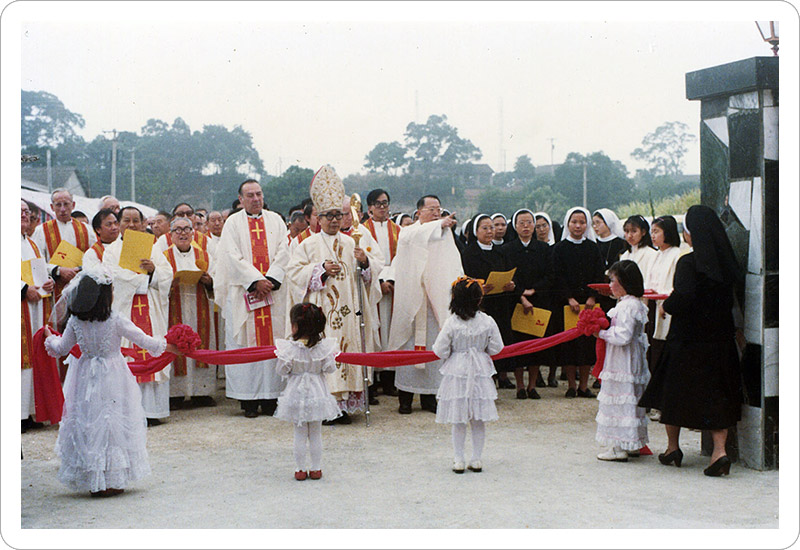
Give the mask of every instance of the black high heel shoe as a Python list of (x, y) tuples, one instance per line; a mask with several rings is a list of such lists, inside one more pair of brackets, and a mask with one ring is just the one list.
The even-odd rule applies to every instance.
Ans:
[(668, 454), (664, 453), (659, 454), (658, 458), (661, 464), (665, 465), (669, 465), (673, 462), (675, 463), (676, 467), (680, 467), (682, 462), (683, 455), (682, 450), (678, 449)]
[(718, 459), (707, 468), (703, 471), (706, 476), (717, 477), (724, 475), (729, 475), (731, 463), (731, 460), (725, 455)]

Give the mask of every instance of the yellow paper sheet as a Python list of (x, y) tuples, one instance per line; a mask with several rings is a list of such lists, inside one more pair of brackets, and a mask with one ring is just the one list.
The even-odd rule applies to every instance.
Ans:
[(82, 265), (83, 253), (80, 249), (65, 240), (62, 240), (56, 249), (50, 260), (50, 264), (68, 268), (74, 268)]
[(33, 277), (31, 269), (31, 260), (26, 260), (21, 262), (21, 280), (30, 286), (34, 286)]
[(491, 284), (494, 288), (486, 295), (498, 294), (503, 292), (503, 287), (511, 281), (516, 271), (516, 267), (511, 270), (503, 272), (494, 271), (490, 272), (485, 283), (487, 285)]
[(124, 235), (122, 248), (119, 263), (120, 267), (128, 269), (138, 273), (146, 273), (140, 266), (141, 259), (150, 259), (154, 241), (153, 234), (131, 230), (127, 230)]
[(585, 308), (585, 304), (581, 304), (579, 313), (573, 313), (569, 305), (564, 306), (564, 331), (568, 330), (577, 326), (580, 311), (583, 311)]
[(544, 337), (551, 315), (549, 310), (534, 307), (531, 313), (525, 314), (524, 308), (521, 304), (517, 304), (513, 313), (511, 321), (512, 330), (540, 337)]
[(198, 284), (199, 280), (203, 273), (203, 272), (195, 270), (182, 270), (176, 272), (173, 278), (174, 280), (178, 280), (179, 284), (193, 286)]

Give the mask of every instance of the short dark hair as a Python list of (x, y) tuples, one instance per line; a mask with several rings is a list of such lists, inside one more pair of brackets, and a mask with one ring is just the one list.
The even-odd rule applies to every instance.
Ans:
[(174, 206), (172, 210), (172, 216), (176, 216), (175, 215), (177, 208), (184, 205), (189, 207), (192, 211), (192, 214), (194, 214), (194, 209), (190, 204), (185, 202), (181, 202)]
[(290, 223), (294, 223), (297, 220), (302, 218), (305, 222), (305, 217), (303, 212), (298, 210), (292, 212), (289, 219)]
[(128, 210), (133, 210), (137, 212), (139, 214), (140, 220), (144, 221), (144, 217), (141, 211), (141, 210), (136, 207), (132, 206), (126, 206), (121, 208), (118, 214), (118, 220), (122, 218), (125, 211)]
[(106, 321), (110, 316), (112, 311), (111, 307), (113, 299), (112, 288), (111, 284), (105, 285), (97, 285), (99, 288), (99, 293), (96, 301), (94, 305), (90, 310), (83, 312), (68, 312), (72, 315), (74, 315), (79, 319), (85, 321)]
[(165, 211), (161, 210), (160, 210), (154, 215), (157, 216), (163, 216), (168, 222), (172, 216), (171, 215), (171, 214)]
[[(626, 226), (630, 224), (641, 229), (644, 234), (640, 242), (639, 246), (647, 246), (654, 249), (649, 231), (649, 224), (643, 216), (639, 215), (632, 215), (623, 223), (623, 231)], [(631, 245), (626, 245), (629, 250)]]
[(306, 218), (310, 218), (312, 214), (314, 207), (313, 202), (308, 202), (303, 209), (303, 214)]
[(479, 310), (480, 305), (483, 297), (483, 290), (479, 281), (472, 279), (464, 279), (455, 284), (451, 289), (451, 298), (449, 310), (463, 320), (467, 320), (473, 318)]
[(422, 197), (417, 201), (416, 206), (417, 210), (418, 210), (424, 207), (426, 198), (430, 198), (435, 199), (441, 203), (441, 202), (438, 196), (431, 194), (429, 194)]
[(388, 192), (382, 189), (378, 188), (370, 191), (367, 196), (366, 201), (368, 206), (373, 206), (381, 195), (384, 194), (387, 196), (387, 200), (392, 201)]
[(303, 338), (307, 339), (307, 347), (311, 348), (319, 342), (324, 336), (324, 330), (326, 322), (326, 317), (320, 308), (314, 304), (308, 302), (296, 304), (290, 309), (290, 320), (291, 324), (295, 325), (297, 330), (292, 335), (292, 339), (297, 340)]
[(241, 195), (242, 193), (243, 186), (250, 183), (255, 183), (259, 185), (260, 188), (260, 184), (261, 183), (256, 180), (251, 178), (252, 179), (248, 179), (241, 183), (238, 189), (238, 195)]
[(665, 215), (654, 219), (651, 225), (654, 226), (658, 226), (664, 234), (664, 242), (674, 247), (679, 247), (681, 243), (677, 222), (673, 216)]
[(231, 207), (231, 211), (235, 212), (242, 209), (241, 204), (239, 199), (237, 198), (232, 202)]
[(96, 233), (97, 233), (102, 224), (103, 220), (109, 215), (114, 215), (118, 221), (118, 216), (114, 211), (109, 208), (105, 208), (98, 211), (95, 215), (92, 220), (92, 227)]
[(619, 283), (625, 290), (629, 294), (636, 297), (642, 297), (644, 293), (644, 285), (642, 272), (634, 261), (630, 260), (621, 260), (616, 262), (608, 269), (608, 276), (614, 275)]
[(74, 218), (82, 217), (87, 218), (89, 217), (83, 212), (78, 210), (73, 210), (71, 213), (71, 217)]

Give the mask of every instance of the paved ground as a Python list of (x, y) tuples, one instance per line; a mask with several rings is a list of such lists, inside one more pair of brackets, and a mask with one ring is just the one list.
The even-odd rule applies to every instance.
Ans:
[[(621, 463), (604, 463), (594, 458), (599, 449), (594, 441), (596, 401), (592, 399), (564, 399), (564, 381), (559, 389), (541, 388), (542, 400), (515, 400), (513, 390), (500, 390), (499, 421), (488, 425), (483, 473), (452, 474), (450, 427), (434, 423), (434, 415), (420, 410), (416, 399), (412, 416), (398, 415), (396, 398), (380, 396), (381, 404), (372, 408), (371, 427), (365, 427), (363, 414), (352, 425), (323, 427), (323, 480), (298, 482), (293, 479), (292, 426), (270, 417), (244, 418), (236, 402), (224, 398), (224, 390), (219, 387), (216, 408), (174, 411), (166, 424), (148, 429), (148, 446), (153, 474), (113, 499), (94, 499), (71, 492), (57, 481), (58, 460), (53, 451), (58, 429), (50, 426), (21, 435), (25, 459), (21, 462), (22, 536), (26, 529), (81, 528), (410, 528), (593, 529), (618, 528), (778, 528), (778, 471), (760, 472), (734, 465), (728, 478), (709, 478), (701, 474), (709, 459), (700, 455), (700, 433), (683, 431), (682, 445), (685, 455), (682, 469), (661, 466), (654, 455)], [(666, 438), (661, 425), (650, 425), (651, 448), (657, 453), (666, 447)], [(393, 543), (379, 538), (370, 538), (376, 545)], [(5, 542), (15, 545), (4, 532)]]

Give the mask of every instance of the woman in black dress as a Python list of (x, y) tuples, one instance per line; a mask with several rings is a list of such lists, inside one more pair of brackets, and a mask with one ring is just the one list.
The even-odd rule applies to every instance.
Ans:
[[(597, 236), (597, 242), (604, 264), (604, 270), (606, 271), (615, 263), (619, 260), (620, 255), (627, 250), (627, 244), (624, 238), (624, 232), (621, 221), (612, 210), (603, 208), (595, 211), (592, 217), (592, 227)], [(615, 302), (612, 298), (613, 303), (610, 307), (615, 307)]]
[[(604, 275), (604, 269), (598, 246), (594, 241), (595, 236), (590, 224), (589, 211), (581, 207), (574, 207), (568, 211), (565, 217), (562, 240), (553, 246), (554, 282), (554, 291), (558, 297), (553, 317), (559, 314), (560, 329), (563, 330), (563, 315), (564, 307), (569, 306), (573, 313), (579, 313), (581, 304), (585, 303), (585, 309), (592, 309), (597, 301), (597, 293), (587, 285), (602, 282)], [(556, 349), (562, 368), (566, 371), (569, 388), (565, 397), (595, 397), (594, 393), (587, 387), (589, 373), (596, 360), (595, 353), (595, 341), (593, 337), (581, 336), (576, 339), (559, 345)], [(576, 371), (579, 371), (579, 380), (576, 388)]]
[[(503, 246), (502, 250), (507, 259), (509, 269), (516, 268), (514, 279), (516, 286), (514, 306), (519, 303), (528, 311), (532, 312), (533, 308), (550, 309), (551, 303), (550, 293), (552, 270), (552, 259), (549, 245), (534, 238), (535, 218), (533, 212), (527, 209), (520, 209), (512, 216), (512, 224), (516, 231), (518, 238)], [(539, 395), (535, 388), (540, 364), (554, 365), (552, 350), (548, 349), (518, 357), (515, 376), (518, 399), (540, 399)], [(537, 338), (531, 335), (513, 331), (514, 341), (519, 342)], [(524, 381), (524, 367), (528, 366), (528, 379), (526, 388)], [(545, 336), (552, 332), (553, 324), (551, 319)]]
[[(492, 219), (483, 213), (475, 217), (470, 229), (474, 237), (461, 253), (462, 265), (466, 275), (473, 278), (486, 280), (492, 271), (508, 271), (510, 268), (503, 253), (493, 243), (493, 226)], [(505, 345), (512, 343), (511, 326), (511, 311), (514, 294), (515, 284), (512, 280), (500, 294), (487, 294), (494, 289), (489, 285), (484, 285), (484, 296), (481, 307), (497, 324)], [(514, 387), (508, 378), (508, 372), (513, 371), (516, 364), (516, 358), (506, 358), (494, 362), (498, 375), (498, 387), (502, 389), (510, 389)]]
[(707, 206), (694, 205), (686, 213), (684, 238), (694, 251), (681, 257), (676, 264), (673, 291), (660, 307), (673, 316), (665, 346), (639, 405), (661, 410), (660, 423), (665, 424), (669, 446), (659, 457), (661, 464), (680, 466), (683, 454), (679, 447), (680, 427), (711, 431), (714, 446), (709, 467), (704, 470), (705, 475), (718, 476), (729, 473), (731, 463), (727, 456), (725, 447), (728, 428), (741, 419), (741, 382), (732, 311), (734, 282), (741, 276), (732, 248), (721, 222), (713, 210)]
[[(553, 223), (549, 215), (543, 211), (534, 213), (535, 221), (535, 231), (534, 233), (536, 240), (546, 243), (550, 247), (556, 243)], [(546, 384), (541, 373), (541, 368), (537, 368), (537, 378), (536, 387), (558, 387), (558, 382), (556, 376), (557, 365), (558, 366), (555, 352), (551, 348), (545, 355), (547, 359), (542, 361), (544, 364), (549, 366), (549, 374)], [(548, 324), (545, 336), (549, 336), (558, 332), (555, 321)], [(546, 308), (552, 312), (553, 308), (552, 299), (553, 297), (549, 290), (546, 293), (550, 302)], [(552, 248), (550, 252), (552, 256)]]

